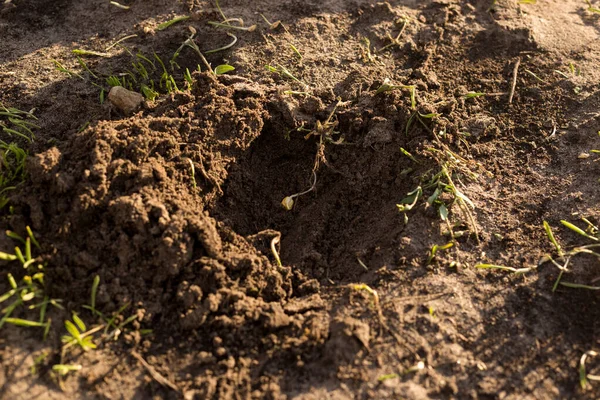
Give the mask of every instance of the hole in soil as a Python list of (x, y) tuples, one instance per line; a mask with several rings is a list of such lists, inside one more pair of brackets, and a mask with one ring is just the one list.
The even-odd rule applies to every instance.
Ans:
[[(280, 204), (284, 197), (310, 188), (312, 170), (317, 149), (317, 138), (304, 139), (301, 132), (291, 131), (289, 140), (285, 138), (285, 131), (273, 123), (268, 123), (245, 157), (230, 170), (228, 180), (224, 186), (224, 195), (211, 211), (214, 216), (230, 226), (239, 234), (251, 235), (266, 229), (273, 229), (282, 232), (281, 254), (284, 264), (297, 266), (311, 276), (321, 279), (351, 280), (384, 266), (399, 265), (421, 255), (405, 236), (412, 229), (422, 231), (433, 227), (437, 216), (415, 215), (407, 227), (395, 204), (418, 185), (415, 179), (401, 175), (401, 171), (410, 167), (411, 160), (401, 155), (399, 148), (407, 139), (402, 130), (384, 118), (376, 118), (365, 125), (365, 129), (349, 138), (349, 145), (327, 145), (325, 151), (328, 165), (321, 164), (317, 172), (317, 183), (314, 191), (295, 199), (293, 211), (286, 211)], [(362, 140), (383, 127), (387, 129), (385, 143), (372, 143)], [(346, 122), (340, 121), (341, 130)], [(418, 248), (422, 254), (422, 243)]]

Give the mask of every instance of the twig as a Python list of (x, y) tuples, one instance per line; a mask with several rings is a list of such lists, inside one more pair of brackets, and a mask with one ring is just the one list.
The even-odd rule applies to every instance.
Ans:
[(175, 391), (179, 393), (181, 392), (179, 388), (174, 384), (157, 372), (155, 368), (145, 361), (141, 355), (135, 351), (131, 351), (131, 355), (139, 361), (141, 365), (145, 368), (152, 378), (160, 384), (164, 386), (168, 387)]
[(517, 82), (518, 70), (521, 62), (521, 58), (519, 57), (516, 62), (514, 67), (512, 80), (511, 87), (509, 94), (509, 98), (508, 103), (509, 105), (512, 104), (514, 94)]

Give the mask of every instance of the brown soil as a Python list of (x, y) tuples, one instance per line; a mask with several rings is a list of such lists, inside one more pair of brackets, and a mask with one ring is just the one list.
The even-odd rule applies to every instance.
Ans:
[[(536, 266), (543, 255), (553, 251), (541, 223), (548, 220), (565, 249), (587, 243), (585, 238), (559, 226), (562, 219), (581, 225), (581, 216), (600, 224), (599, 188), (600, 166), (592, 149), (600, 149), (600, 19), (580, 0), (548, 0), (531, 4), (510, 0), (402, 0), (379, 3), (365, 0), (277, 1), (221, 1), (225, 15), (260, 25), (254, 32), (236, 32), (239, 40), (232, 49), (207, 56), (213, 66), (227, 62), (237, 69), (226, 76), (195, 71), (192, 88), (150, 100), (133, 117), (98, 102), (99, 90), (70, 51), (82, 48), (101, 51), (120, 37), (137, 34), (123, 43), (132, 51), (169, 59), (194, 26), (201, 51), (222, 47), (232, 39), (206, 22), (221, 19), (215, 5), (205, 1), (131, 1), (126, 11), (102, 1), (11, 0), (0, 6), (0, 103), (26, 110), (34, 108), (40, 126), (29, 149), (28, 179), (13, 192), (1, 216), (1, 227), (22, 233), (29, 224), (42, 244), (48, 295), (63, 300), (66, 310), (52, 309), (53, 326), (45, 343), (36, 329), (4, 325), (0, 331), (0, 398), (363, 399), (405, 398), (510, 399), (598, 398), (595, 386), (580, 389), (578, 361), (586, 351), (598, 349), (599, 304), (595, 292), (561, 287), (551, 292), (559, 270), (548, 262), (524, 275), (476, 269), (475, 264), (488, 263), (523, 268)], [(474, 203), (473, 220), (456, 205), (449, 211), (454, 232), (467, 232), (428, 263), (430, 248), (451, 241), (436, 209), (421, 201), (404, 216), (395, 205), (421, 184), (426, 200), (434, 191), (425, 185), (449, 156), (429, 149), (449, 150), (461, 157), (451, 174), (458, 188)], [(92, 280), (101, 277), (96, 306), (107, 315), (130, 303), (123, 316), (138, 315), (115, 342), (94, 336), (99, 348), (93, 351), (60, 353), (65, 320), (73, 309), (92, 327), (97, 320), (81, 306), (89, 303)], [(105, 57), (86, 57), (89, 68), (104, 77), (131, 69), (132, 55), (117, 46)], [(580, 257), (565, 276), (567, 281), (593, 285), (599, 276), (597, 259)], [(415, 121), (408, 89), (376, 94), (386, 78), (396, 84), (415, 85), (418, 112), (440, 114), (435, 118)], [(306, 133), (333, 113), (337, 141), (320, 146), (319, 136)], [(280, 207), (282, 198), (309, 188), (316, 155), (320, 154), (315, 190), (298, 198), (291, 212)], [(174, 77), (184, 89), (183, 71), (201, 62), (190, 48), (182, 50)], [(51, 369), (57, 363), (81, 364), (82, 370), (58, 379)], [(266, 64), (285, 66), (308, 87), (267, 71)], [(193, 18), (158, 32), (157, 25), (180, 14)], [(512, 104), (508, 101), (516, 60), (521, 59)], [(82, 75), (83, 79), (56, 71), (53, 60)], [(276, 237), (283, 265), (278, 266), (269, 246)], [(270, 30), (258, 13), (285, 25)], [(355, 286), (363, 283), (378, 292), (379, 303), (366, 291)], [(398, 45), (379, 52), (403, 28)], [(14, 263), (2, 268), (18, 277), (24, 274)], [(15, 243), (3, 237), (0, 248), (11, 249)], [(493, 95), (464, 99), (468, 91)], [(588, 372), (595, 373), (597, 360), (590, 358)], [(0, 294), (10, 289), (2, 276)], [(291, 43), (302, 53), (302, 60), (289, 48)], [(26, 307), (15, 315), (29, 319)], [(370, 39), (370, 55), (363, 39)]]

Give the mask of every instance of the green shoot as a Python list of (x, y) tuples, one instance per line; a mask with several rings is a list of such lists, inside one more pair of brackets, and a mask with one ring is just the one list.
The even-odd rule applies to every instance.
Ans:
[(150, 101), (154, 101), (159, 95), (159, 93), (158, 92), (143, 84), (141, 86), (141, 90), (144, 97)]
[(188, 86), (188, 88), (191, 88), (193, 84), (193, 79), (191, 75), (191, 73), (187, 67), (186, 70), (184, 74), (184, 78)]
[(252, 32), (256, 29), (257, 25), (252, 25), (248, 27), (240, 26), (236, 26), (225, 23), (221, 23), (214, 21), (208, 21), (208, 25), (209, 24), (216, 27), (227, 29), (231, 29), (243, 31)]
[(412, 85), (397, 85), (389, 84), (390, 80), (386, 78), (381, 86), (377, 90), (375, 94), (377, 95), (381, 93), (392, 91), (398, 89), (406, 89), (410, 91), (411, 109), (416, 110), (416, 86)]
[(72, 343), (73, 344), (77, 344), (81, 347), (83, 351), (87, 351), (91, 349), (95, 349), (96, 345), (94, 344), (91, 336), (86, 336), (81, 333), (87, 329), (84, 323), (73, 313), (73, 318), (76, 324), (68, 320), (65, 321), (65, 327), (69, 335), (64, 335), (62, 338), (62, 342), (66, 344)]
[(464, 98), (469, 99), (473, 98), (486, 96), (486, 93), (480, 92), (467, 92), (464, 96)]
[(160, 31), (164, 30), (177, 23), (180, 22), (184, 21), (190, 18), (189, 16), (180, 16), (172, 19), (168, 21), (162, 23), (157, 26), (156, 30)]
[(600, 8), (594, 7), (591, 2), (591, 0), (586, 0), (586, 2), (588, 5), (587, 11), (594, 13), (600, 13)]
[(270, 244), (271, 250), (275, 259), (277, 263), (278, 267), (282, 268), (283, 266), (280, 257), (276, 248), (276, 246), (280, 241), (280, 235), (277, 235), (272, 239)]
[(536, 4), (537, 2), (537, 0), (519, 0), (519, 4)]
[(376, 57), (372, 54), (371, 49), (371, 44), (370, 40), (366, 37), (363, 37), (361, 41), (362, 47), (361, 45), (362, 58), (364, 63), (375, 63), (376, 61)]
[(419, 199), (422, 195), (423, 191), (421, 186), (419, 186), (415, 189), (406, 195), (408, 196), (401, 200), (399, 204), (396, 205), (399, 211), (402, 212), (410, 211), (416, 204)]
[(596, 286), (592, 286), (581, 284), (572, 283), (566, 282), (560, 282), (560, 285), (571, 288), (579, 289), (594, 290), (600, 290), (600, 287)]
[(126, 40), (136, 37), (137, 37), (137, 34), (132, 34), (119, 39), (110, 45), (105, 49), (106, 52), (118, 45)]
[(475, 268), (480, 269), (492, 269), (506, 271), (511, 272), (518, 275), (533, 271), (538, 267), (536, 266), (521, 268), (516, 268), (497, 265), (491, 264), (479, 264), (475, 266)]
[(416, 160), (416, 159), (411, 153), (404, 149), (405, 148), (400, 147), (400, 151), (406, 156), (414, 162), (418, 164), (420, 163)]
[(594, 236), (590, 235), (583, 230), (567, 221), (561, 219), (561, 223), (566, 227), (583, 236), (589, 239), (596, 241), (600, 241), (600, 239)]
[[(195, 42), (194, 39), (196, 32), (195, 28), (189, 26), (188, 28), (190, 31), (190, 35), (180, 46), (176, 51), (171, 59), (171, 63), (173, 64), (181, 52), (185, 47), (189, 47), (195, 51), (198, 55), (207, 68), (211, 73), (215, 73), (212, 68), (204, 56)], [(163, 68), (164, 70), (164, 63)], [(161, 63), (162, 65), (162, 60)], [(165, 72), (166, 74), (166, 69)]]
[(57, 70), (63, 73), (64, 73), (70, 77), (76, 76), (77, 77), (83, 80), (85, 80), (85, 78), (79, 74), (75, 72), (73, 72), (69, 70), (65, 67), (58, 61), (56, 60), (52, 60)]
[(299, 50), (292, 44), (290, 43), (289, 45), (290, 47), (298, 57), (300, 59), (304, 58), (303, 57)]
[(527, 69), (523, 70), (537, 80), (542, 83), (546, 83), (546, 82), (534, 73), (531, 71)]
[(89, 56), (106, 57), (110, 57), (110, 54), (95, 51), (80, 49), (73, 49), (72, 53), (79, 56)]
[[(272, 23), (262, 14), (260, 14), (260, 15), (269, 27), (271, 30), (275, 29), (281, 25), (282, 26), (284, 25), (279, 20)], [(285, 30), (285, 27), (284, 28)], [(287, 29), (286, 30), (287, 32)]]
[(185, 159), (189, 162), (190, 166), (191, 173), (192, 183), (194, 189), (197, 189), (197, 183), (195, 177), (195, 167), (193, 161), (189, 158)]
[(379, 53), (396, 46), (401, 48), (402, 44), (400, 41), (400, 38), (406, 28), (409, 21), (407, 18), (404, 18), (402, 27), (396, 37), (392, 37), (389, 33), (387, 33), (387, 37), (390, 42), (390, 43), (378, 50)]
[(305, 87), (307, 87), (307, 85), (299, 79), (294, 76), (288, 69), (278, 64), (276, 68), (270, 65), (266, 65), (266, 68), (269, 72), (277, 74), (292, 80), (298, 83), (299, 83)]
[(227, 64), (217, 66), (214, 70), (214, 74), (217, 75), (219, 75), (224, 74), (231, 71), (233, 71), (236, 69), (232, 66)]
[(547, 236), (550, 241), (554, 246), (559, 256), (563, 256), (563, 254), (564, 254), (560, 245), (557, 241), (554, 235), (550, 226), (547, 221), (543, 221), (543, 225), (546, 232)]
[(454, 246), (454, 242), (450, 242), (446, 244), (441, 246), (437, 245), (437, 244), (432, 246), (427, 262), (428, 266), (434, 260), (438, 251), (441, 251), (449, 249)]
[(70, 372), (79, 371), (82, 369), (82, 365), (75, 365), (55, 364), (57, 365), (53, 365), (52, 370), (56, 372), (61, 376), (65, 376), (66, 375)]

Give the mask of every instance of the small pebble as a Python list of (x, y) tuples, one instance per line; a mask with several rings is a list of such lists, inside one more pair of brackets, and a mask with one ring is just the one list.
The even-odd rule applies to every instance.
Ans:
[(127, 115), (131, 114), (141, 107), (141, 106), (144, 101), (144, 97), (139, 93), (128, 90), (120, 86), (114, 86), (110, 91), (108, 97), (109, 101), (117, 108)]

